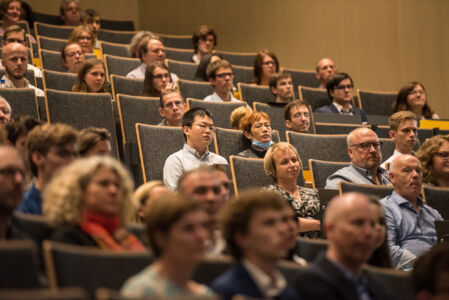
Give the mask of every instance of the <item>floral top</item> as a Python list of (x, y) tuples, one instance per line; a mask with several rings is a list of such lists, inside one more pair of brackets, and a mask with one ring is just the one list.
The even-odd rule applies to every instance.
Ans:
[[(276, 184), (274, 184), (264, 188), (265, 191), (273, 191), (280, 194), (290, 205), (295, 211), (297, 216), (298, 217), (311, 219), (316, 217), (320, 209), (320, 203), (317, 190), (298, 186), (301, 200), (299, 201), (289, 193), (281, 187)], [(312, 231), (310, 232), (301, 233), (300, 235), (312, 238), (317, 238), (321, 235), (319, 231)]]

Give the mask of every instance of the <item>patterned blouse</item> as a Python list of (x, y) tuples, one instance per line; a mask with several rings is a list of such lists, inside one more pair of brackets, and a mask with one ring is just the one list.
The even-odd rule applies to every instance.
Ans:
[[(264, 188), (265, 191), (272, 191), (280, 194), (290, 205), (295, 211), (297, 216), (298, 217), (311, 219), (316, 217), (320, 209), (320, 203), (318, 193), (316, 189), (307, 188), (298, 186), (301, 200), (299, 201), (289, 193), (281, 187), (276, 184), (274, 184)], [(302, 236), (305, 236), (311, 238), (317, 238), (321, 235), (319, 231), (312, 231), (299, 234)]]

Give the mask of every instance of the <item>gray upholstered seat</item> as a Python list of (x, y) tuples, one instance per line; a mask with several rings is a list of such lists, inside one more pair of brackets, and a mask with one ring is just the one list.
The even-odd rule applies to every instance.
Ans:
[(389, 116), (393, 113), (392, 106), (398, 94), (394, 92), (381, 92), (369, 91), (357, 89), (357, 95), (359, 103), (359, 107), (364, 110), (366, 114), (381, 115)]
[(76, 82), (77, 76), (77, 75), (73, 73), (63, 72), (52, 71), (48, 70), (44, 70), (43, 73), (43, 80), (44, 88), (47, 89), (51, 89), (63, 91), (72, 91), (72, 89)]
[(176, 60), (167, 59), (167, 63), (170, 71), (171, 72), (177, 75), (180, 79), (191, 80), (195, 80), (195, 75), (198, 65), (192, 62), (174, 61)]
[(269, 176), (265, 174), (264, 167), (264, 159), (246, 158), (233, 155), (229, 157), (229, 161), (231, 166), (232, 178), (234, 185), (234, 190), (236, 195), (246, 189), (252, 188), (270, 186), (268, 185), (274, 184), (274, 180)]
[(237, 52), (221, 51), (217, 51), (217, 55), (218, 54), (224, 59), (228, 61), (233, 65), (242, 66), (253, 67), (257, 53), (253, 52), (249, 53)]
[(128, 58), (116, 56), (108, 55), (103, 55), (104, 59), (107, 73), (109, 79), (112, 74), (114, 74), (124, 76), (125, 76), (131, 71), (136, 68), (140, 66), (142, 62), (139, 59), (135, 58)]
[(100, 29), (98, 33), (98, 40), (100, 41), (104, 41), (112, 43), (123, 44), (128, 44), (132, 41), (131, 40), (136, 33), (135, 31), (121, 31), (104, 29)]
[(109, 20), (101, 18), (101, 28), (103, 29), (107, 29), (119, 31), (133, 31), (135, 30), (134, 21), (132, 20)]
[[(0, 290), (0, 299), (29, 300), (90, 300), (86, 290), (80, 287), (68, 287), (66, 288), (58, 288), (58, 290), (53, 290), (48, 288), (30, 289), (23, 289), (19, 290), (15, 289), (4, 289)], [(106, 299), (109, 300), (121, 300), (119, 299)]]
[(331, 123), (352, 124), (362, 124), (361, 116), (359, 115), (345, 115), (329, 113), (319, 113), (313, 112), (313, 117), (315, 122), (327, 123)]
[(55, 289), (59, 287), (77, 286), (81, 286), (87, 290), (91, 297), (93, 296), (96, 288), (101, 287), (116, 289), (119, 290), (127, 278), (137, 273), (152, 262), (152, 259), (149, 252), (121, 252), (105, 251), (101, 249), (92, 247), (70, 245), (51, 241), (44, 241), (43, 244), (45, 263), (49, 280), (50, 288)]
[(321, 254), (327, 250), (329, 244), (327, 240), (321, 239), (313, 239), (302, 237), (297, 238), (297, 243), (296, 252), (300, 257), (304, 258), (307, 262), (311, 262), (315, 260)]
[(284, 71), (290, 73), (292, 76), (292, 82), (295, 93), (295, 98), (299, 98), (298, 90), (297, 87), (300, 86), (308, 87), (312, 88), (316, 88), (320, 85), (320, 81), (316, 78), (316, 74), (315, 71), (309, 71), (293, 69), (289, 68), (285, 68)]
[(13, 114), (14, 115), (18, 114), (22, 114), (29, 115), (39, 120), (39, 113), (38, 105), (34, 89), (29, 88), (23, 89), (0, 88), (0, 95), (6, 99), (11, 106)]
[(424, 200), (426, 201), (428, 205), (435, 209), (440, 213), (444, 220), (449, 220), (449, 188), (444, 188), (432, 187), (425, 185), (423, 189)]
[(242, 100), (247, 102), (249, 106), (251, 106), (252, 108), (254, 102), (260, 102), (264, 103), (273, 102), (275, 101), (275, 97), (270, 91), (268, 87), (264, 86), (258, 86), (253, 84), (249, 84), (243, 83), (239, 82), (241, 83), (238, 83), (238, 89)]
[(340, 181), (339, 184), (339, 191), (340, 195), (344, 193), (351, 192), (357, 192), (369, 195), (373, 195), (379, 197), (377, 198), (381, 199), (389, 195), (393, 192), (393, 188), (392, 186), (382, 185), (375, 185), (355, 183), (344, 181)]
[(342, 162), (326, 161), (313, 159), (309, 159), (308, 162), (311, 173), (313, 187), (317, 189), (324, 189), (325, 187), (327, 178), (334, 173), (340, 169), (348, 166), (351, 164), (348, 162)]
[(242, 106), (246, 106), (245, 102), (236, 103), (238, 102), (216, 102), (206, 101), (195, 99), (188, 98), (187, 102), (189, 109), (199, 107), (204, 108), (210, 111), (213, 115), (213, 121), (215, 127), (226, 128), (231, 128), (230, 120), (230, 116), (234, 109)]
[(178, 85), (181, 93), (184, 98), (185, 99), (190, 98), (199, 99), (203, 99), (214, 92), (214, 90), (210, 83), (206, 82), (200, 82), (180, 79), (178, 82)]
[(100, 48), (102, 55), (107, 54), (121, 57), (125, 57), (129, 58), (130, 56), (127, 47), (127, 45), (115, 43), (108, 42), (104, 41), (100, 41)]
[(69, 124), (78, 129), (86, 128), (91, 126), (103, 128), (107, 129), (111, 135), (112, 153), (118, 158), (118, 149), (112, 102), (110, 94), (104, 93), (87, 93), (69, 92), (47, 89), (45, 92), (45, 98), (47, 110), (47, 120), (52, 123), (57, 122)]
[(117, 95), (120, 94), (130, 95), (135, 96), (140, 96), (143, 90), (144, 84), (144, 79), (129, 78), (124, 76), (114, 75), (114, 73), (111, 77), (111, 86), (113, 94), (114, 99), (117, 99)]
[(42, 36), (38, 36), (37, 39), (39, 47), (39, 49), (43, 49), (48, 50), (60, 52), (61, 50), (68, 41), (67, 39), (61, 39), (46, 37)]
[(32, 239), (35, 243), (35, 244), (40, 246), (43, 240), (48, 239), (54, 231), (55, 228), (48, 223), (46, 218), (41, 215), (29, 214), (15, 211), (12, 218), (12, 224), (18, 229), (22, 232), (26, 233), (28, 237)]
[(271, 127), (279, 132), (281, 140), (285, 141), (286, 139), (285, 135), (285, 131), (289, 129), (285, 126), (284, 111), (284, 106), (273, 105), (269, 105), (265, 103), (255, 102), (254, 101), (253, 106), (255, 111), (265, 112), (269, 116), (271, 123)]
[(298, 87), (299, 95), (299, 99), (306, 101), (311, 105), (313, 111), (322, 106), (330, 104), (330, 100), (326, 90), (321, 89), (317, 88), (313, 88), (304, 86), (300, 86)]
[(163, 39), (163, 43), (165, 47), (175, 48), (182, 49), (193, 49), (192, 35), (172, 35), (168, 34), (154, 33), (155, 35), (159, 36)]
[[(24, 30), (28, 35), (30, 32), (30, 30), (28, 22), (24, 20), (21, 20), (16, 23), (16, 25), (17, 25)], [(3, 27), (3, 20), (0, 20), (0, 27)]]
[(383, 161), (387, 159), (392, 155), (393, 155), (395, 147), (394, 141), (392, 139), (380, 138), (378, 139), (382, 142), (381, 151), (382, 155), (382, 159)]
[(1, 262), (0, 275), (0, 289), (24, 289), (37, 288), (41, 287), (38, 277), (38, 252), (35, 244), (29, 240), (17, 240), (13, 241), (2, 241), (0, 244), (0, 258)]
[(309, 169), (307, 163), (309, 159), (314, 159), (328, 161), (349, 162), (350, 160), (347, 151), (346, 135), (322, 135), (299, 133), (287, 131), (286, 136), (289, 143), (296, 147), (305, 169)]
[[(61, 51), (56, 51), (41, 49), (40, 51), (39, 49), (39, 54), (42, 64), (44, 70), (56, 71), (61, 72), (68, 72), (66, 67), (63, 65), (61, 55)], [(85, 59), (94, 58), (96, 58), (96, 54), (85, 54)]]
[(388, 125), (389, 123), (389, 116), (373, 115), (368, 114), (367, 117), (367, 123), (373, 125)]
[(46, 24), (61, 25), (62, 25), (63, 22), (59, 14), (55, 15), (51, 14), (47, 14), (33, 11), (33, 15), (34, 17), (35, 23), (38, 22)]
[(70, 36), (72, 32), (75, 27), (73, 26), (63, 26), (46, 24), (38, 22), (34, 22), (35, 33), (37, 37), (38, 36), (47, 37), (61, 39), (68, 39)]
[(232, 67), (234, 75), (234, 85), (237, 85), (238, 82), (247, 83), (251, 83), (252, 80), (254, 75), (253, 74), (253, 67), (250, 67), (233, 65)]
[(153, 180), (163, 180), (163, 167), (168, 156), (175, 152), (181, 150), (185, 142), (185, 141), (181, 127), (168, 127), (148, 125), (138, 123), (136, 126), (140, 159), (141, 161), (143, 171), (144, 183)]
[(192, 58), (194, 54), (194, 51), (190, 49), (179, 49), (175, 48), (165, 47), (165, 54), (167, 59), (178, 61), (188, 62), (192, 62)]
[(392, 299), (405, 300), (411, 299), (415, 299), (415, 287), (413, 281), (411, 272), (405, 271), (389, 268), (384, 268), (376, 267), (369, 265), (365, 265), (364, 268), (366, 272), (365, 273), (367, 279), (372, 282), (378, 282), (380, 286), (389, 287), (395, 287), (388, 289), (392, 296)]
[(360, 124), (347, 124), (329, 123), (315, 122), (315, 129), (317, 134), (348, 134), (354, 129), (362, 127), (362, 125)]
[(193, 276), (193, 280), (199, 283), (204, 284), (209, 286), (213, 280), (222, 274), (230, 267), (234, 264), (234, 260), (231, 257), (222, 255), (224, 256), (210, 257), (205, 259), (198, 265)]

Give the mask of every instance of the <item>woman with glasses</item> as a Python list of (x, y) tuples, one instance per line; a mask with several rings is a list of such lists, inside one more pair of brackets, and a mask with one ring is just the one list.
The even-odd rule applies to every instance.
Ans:
[(439, 135), (428, 139), (423, 143), (417, 152), (417, 158), (421, 161), (423, 172), (423, 183), (432, 186), (449, 188), (449, 135)]
[(320, 204), (317, 190), (298, 186), (297, 181), (302, 169), (302, 163), (295, 147), (288, 143), (284, 142), (280, 142), (270, 147), (267, 152), (264, 159), (264, 165), (265, 173), (274, 179), (275, 183), (265, 188), (267, 190), (279, 193), (290, 205), (295, 210), (299, 223), (299, 232), (307, 234), (302, 234), (312, 238), (319, 237), (320, 225), (320, 221), (315, 219), (320, 209)]
[(88, 53), (92, 53), (95, 45), (95, 39), (92, 27), (88, 26), (81, 25), (76, 27), (75, 27), (70, 37), (69, 42), (70, 43), (78, 43), (81, 47), (82, 50), (84, 54)]
[(439, 117), (430, 107), (427, 102), (426, 96), (426, 92), (424, 87), (421, 83), (414, 81), (405, 84), (400, 90), (397, 96), (396, 100), (393, 104), (393, 112), (408, 110), (412, 112), (417, 116), (418, 120), (433, 119), (439, 119)]
[(104, 64), (101, 60), (95, 58), (91, 58), (86, 60), (78, 73), (77, 79), (75, 84), (72, 89), (75, 92), (100, 93), (104, 93), (107, 92), (106, 79)]
[(279, 62), (275, 54), (268, 50), (262, 50), (257, 53), (255, 58), (254, 67), (254, 77), (252, 83), (259, 85), (263, 85), (268, 86), (270, 77), (274, 74), (279, 72)]
[(61, 57), (63, 65), (66, 67), (68, 72), (73, 73), (78, 73), (82, 66), (85, 60), (85, 57), (80, 45), (77, 43), (68, 43), (62, 48), (61, 53)]
[(160, 97), (162, 91), (168, 88), (174, 88), (174, 84), (173, 84), (170, 76), (170, 72), (167, 66), (162, 62), (155, 62), (147, 66), (145, 74), (144, 84), (144, 88), (141, 96), (154, 97)]
[(272, 133), (271, 122), (269, 116), (264, 112), (259, 112), (255, 111), (249, 113), (244, 116), (240, 123), (240, 127), (245, 137), (251, 142), (251, 147), (239, 153), (238, 156), (250, 158), (264, 158), (267, 151), (269, 147), (273, 144), (272, 137)]

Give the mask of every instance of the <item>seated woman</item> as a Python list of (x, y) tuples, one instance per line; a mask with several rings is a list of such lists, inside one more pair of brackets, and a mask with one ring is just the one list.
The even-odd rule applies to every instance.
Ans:
[(94, 58), (90, 58), (85, 61), (78, 73), (77, 79), (75, 84), (72, 89), (75, 92), (99, 93), (103, 93), (107, 92), (106, 83), (106, 78), (104, 65), (102, 61), (98, 59)]
[(92, 53), (95, 45), (95, 39), (92, 27), (90, 26), (78, 25), (80, 26), (75, 27), (69, 39), (69, 43), (78, 43), (81, 47), (82, 50), (84, 54), (88, 53)]
[(376, 216), (377, 221), (375, 227), (374, 241), (374, 245), (375, 249), (368, 263), (370, 265), (378, 267), (388, 268), (392, 268), (392, 264), (390, 255), (390, 251), (387, 240), (385, 215), (384, 215), (381, 204), (377, 198), (371, 196), (369, 198), (373, 212)]
[(77, 160), (63, 169), (56, 175), (52, 179), (43, 192), (43, 213), (50, 224), (57, 228), (52, 236), (52, 240), (64, 243), (83, 246), (92, 246), (114, 251), (130, 250), (137, 251), (145, 251), (144, 247), (137, 237), (130, 233), (123, 227), (129, 220), (131, 205), (131, 195), (133, 188), (133, 183), (128, 173), (119, 161), (107, 156), (98, 156)]
[(213, 295), (212, 291), (207, 287), (192, 281), (193, 272), (205, 255), (205, 243), (208, 237), (206, 226), (208, 217), (201, 204), (195, 201), (183, 198), (178, 195), (167, 194), (153, 201), (151, 208), (146, 216), (145, 221), (150, 244), (156, 259), (151, 265), (127, 280), (121, 290), (122, 296), (133, 298), (144, 298), (153, 296), (170, 298), (178, 296), (207, 295)]
[(295, 147), (288, 143), (284, 142), (280, 142), (270, 147), (265, 155), (264, 164), (265, 173), (273, 178), (276, 183), (265, 188), (266, 190), (278, 192), (293, 208), (299, 221), (299, 229), (302, 233), (306, 232), (306, 234), (301, 234), (313, 238), (319, 236), (320, 225), (320, 221), (315, 219), (320, 209), (320, 204), (318, 196), (318, 191), (310, 188), (301, 187), (296, 184), (302, 168), (302, 163)]
[(138, 188), (136, 190), (133, 194), (132, 200), (135, 207), (137, 220), (143, 220), (145, 216), (144, 212), (149, 212), (149, 208), (153, 200), (161, 196), (166, 193), (169, 193), (169, 191), (162, 181), (158, 180), (153, 180), (142, 185)]
[(426, 140), (419, 149), (416, 154), (422, 165), (423, 179), (423, 183), (430, 186), (449, 188), (449, 135), (438, 135)]
[(438, 115), (432, 111), (426, 100), (426, 92), (423, 85), (418, 82), (409, 82), (402, 87), (398, 93), (396, 100), (393, 104), (393, 112), (408, 110), (412, 112), (417, 116), (418, 120), (433, 119), (439, 119)]
[(138, 47), (141, 42), (144, 38), (150, 38), (154, 36), (150, 31), (138, 31), (133, 37), (131, 40), (130, 44), (127, 47), (128, 52), (131, 58), (139, 58), (139, 51)]
[(223, 59), (220, 55), (213, 53), (209, 54), (207, 54), (202, 57), (197, 68), (195, 75), (195, 80), (198, 81), (203, 81), (208, 82), (209, 80), (207, 73), (207, 68), (212, 62)]
[(96, 155), (112, 155), (111, 135), (107, 129), (103, 128), (92, 127), (88, 127), (80, 131), (78, 142), (78, 147), (79, 153), (81, 157), (88, 157)]
[(247, 139), (251, 141), (251, 147), (237, 154), (239, 156), (250, 158), (264, 158), (265, 155), (269, 147), (273, 144), (272, 137), (272, 130), (269, 116), (264, 112), (255, 112), (247, 113), (242, 119), (240, 123), (240, 127), (244, 135)]
[(192, 37), (193, 44), (195, 53), (192, 58), (192, 61), (196, 63), (200, 63), (204, 55), (210, 54), (214, 50), (217, 43), (217, 38), (216, 33), (213, 27), (208, 25), (200, 25), (195, 31)]
[(237, 130), (241, 129), (241, 121), (245, 115), (253, 112), (253, 110), (248, 106), (241, 106), (235, 109), (234, 109), (230, 116), (230, 121), (232, 129), (237, 129)]
[(68, 43), (62, 48), (61, 52), (61, 56), (63, 65), (66, 67), (68, 72), (73, 73), (78, 73), (84, 63), (85, 59), (84, 53), (82, 51), (81, 46), (77, 43)]
[(144, 86), (143, 92), (142, 92), (141, 96), (154, 97), (160, 97), (162, 91), (168, 88), (174, 88), (174, 84), (172, 82), (169, 70), (167, 66), (162, 62), (154, 62), (147, 66), (145, 73)]
[[(24, 17), (25, 12), (22, 8), (22, 2), (18, 0), (3, 0), (0, 5), (0, 13), (3, 22), (0, 28), (0, 35), (3, 35), (6, 30), (11, 26), (16, 25), (20, 20), (25, 18)], [(31, 35), (27, 33), (27, 38), (31, 43), (35, 44), (36, 42), (35, 38)]]
[(271, 75), (279, 72), (279, 63), (277, 58), (274, 53), (268, 50), (263, 50), (258, 52), (255, 58), (254, 67), (254, 77), (252, 83), (259, 85), (263, 85), (268, 86)]

